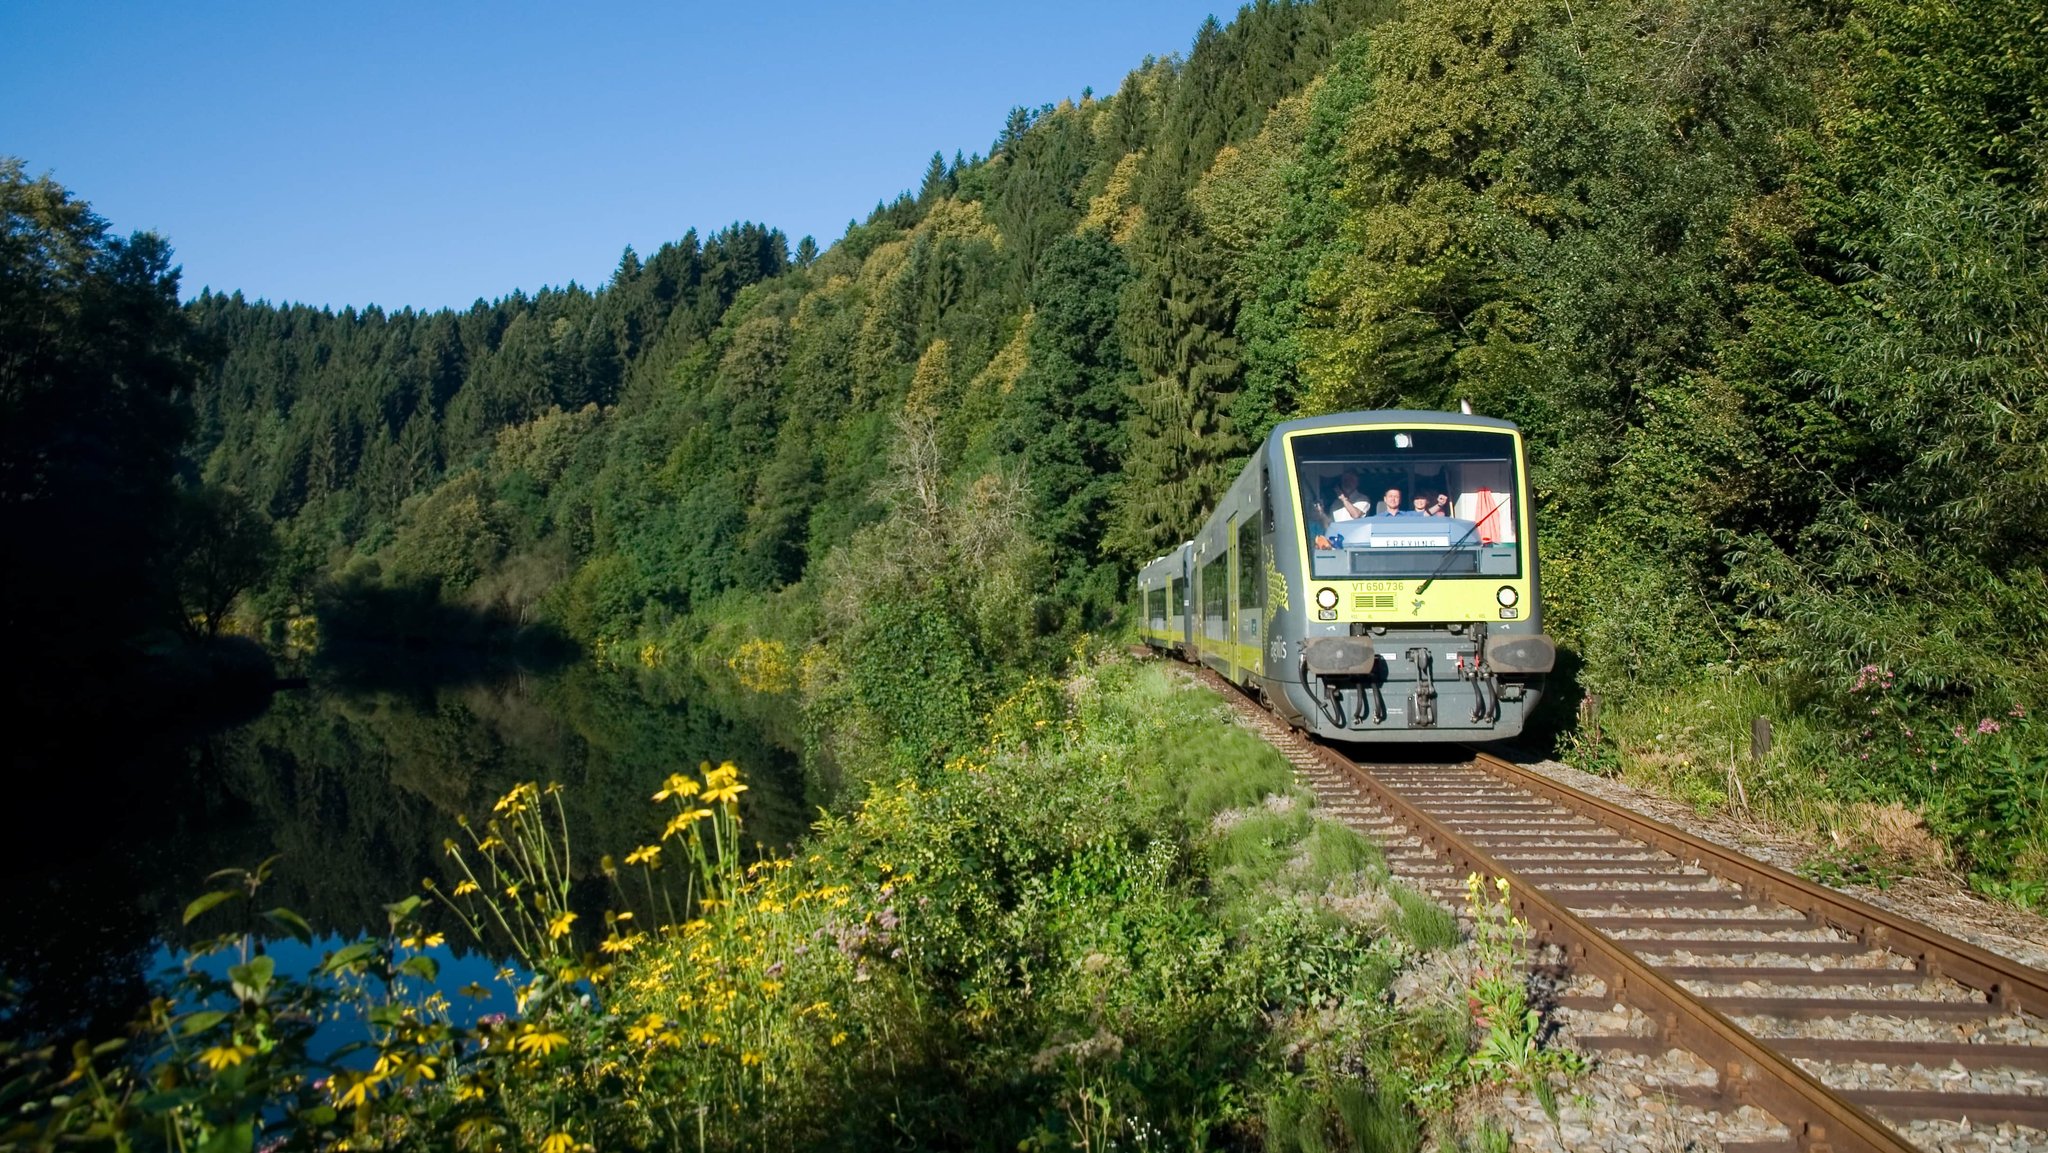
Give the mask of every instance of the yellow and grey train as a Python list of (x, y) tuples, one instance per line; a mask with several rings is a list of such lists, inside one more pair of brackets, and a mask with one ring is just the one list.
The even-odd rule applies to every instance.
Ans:
[(1284, 422), (1273, 429), (1193, 539), (1141, 568), (1133, 603), (1145, 643), (1204, 665), (1251, 692), (1288, 722), (1324, 738), (1353, 742), (1486, 741), (1520, 734), (1555, 663), (1555, 644), (1542, 632), (1537, 558), (1523, 436), (1513, 423), (1476, 415), (1371, 410)]

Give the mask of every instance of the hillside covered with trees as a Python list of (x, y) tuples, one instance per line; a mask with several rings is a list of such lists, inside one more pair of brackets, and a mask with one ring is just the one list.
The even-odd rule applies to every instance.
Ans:
[[(849, 773), (854, 749), (890, 749), (891, 771), (938, 766), (981, 739), (986, 703), (1113, 618), (1129, 570), (1184, 537), (1259, 436), (1287, 417), (1354, 408), (1474, 406), (1529, 430), (1541, 513), (1550, 626), (1574, 659), (1563, 712), (1586, 690), (1603, 698), (1601, 728), (1562, 736), (1579, 762), (1651, 774), (1704, 804), (1756, 802), (1795, 815), (1898, 800), (1920, 812), (1982, 885), (2028, 901), (2045, 897), (2048, 735), (2029, 713), (2048, 687), (2048, 242), (2048, 15), (2017, 0), (1569, 4), (1549, 0), (1259, 2), (1200, 29), (1186, 55), (1143, 62), (1114, 94), (1013, 111), (984, 156), (933, 156), (917, 190), (884, 202), (827, 247), (748, 223), (623, 257), (611, 280), (434, 313), (310, 309), (206, 294), (184, 309), (205, 365), (190, 393), (192, 479), (244, 497), (277, 524), (277, 562), (243, 603), (275, 640), (311, 616), (331, 638), (366, 622), (400, 632), (449, 619), (557, 627), (612, 663), (722, 667), (801, 710), (817, 766)], [(1756, 711), (1781, 722), (1774, 759), (1745, 769), (1729, 750)]]

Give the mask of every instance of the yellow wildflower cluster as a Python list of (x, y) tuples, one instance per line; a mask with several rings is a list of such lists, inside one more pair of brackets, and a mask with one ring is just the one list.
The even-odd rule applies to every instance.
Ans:
[(755, 638), (743, 642), (726, 662), (728, 668), (735, 673), (742, 687), (755, 693), (781, 693), (793, 688), (796, 682), (796, 671), (786, 645), (778, 640)]
[[(664, 899), (653, 889), (657, 875), (689, 885), (681, 907), (690, 915), (678, 918), (674, 905), (659, 933), (630, 933), (618, 925), (599, 947), (624, 958), (610, 991), (611, 1007), (620, 1016), (624, 1042), (643, 1053), (662, 1053), (662, 1061), (644, 1067), (692, 1083), (691, 1096), (754, 1111), (780, 1086), (803, 1083), (805, 1070), (849, 1038), (833, 989), (852, 989), (861, 960), (847, 938), (870, 920), (850, 912), (858, 900), (854, 885), (819, 883), (816, 869), (782, 857), (743, 863), (737, 849), (738, 800), (747, 787), (737, 766), (729, 762), (667, 775), (651, 798), (669, 812), (662, 838), (625, 854), (624, 864), (642, 869), (653, 903)], [(627, 1065), (629, 1082), (652, 1075)], [(656, 869), (681, 860), (681, 871)], [(678, 1092), (672, 1079), (660, 1091)]]
[(320, 642), (318, 619), (310, 613), (291, 617), (286, 620), (284, 645), (286, 655), (292, 657), (307, 655), (317, 650)]
[(437, 1079), (439, 1074), (437, 1064), (419, 1044), (417, 1036), (391, 1039), (370, 1070), (338, 1072), (329, 1082), (328, 1089), (333, 1105), (339, 1109), (362, 1109), (389, 1091)]
[[(423, 883), (426, 890), (459, 916), (472, 936), (482, 941), (489, 927), (509, 942), (529, 970), (563, 979), (576, 967), (570, 930), (577, 917), (569, 908), (571, 851), (559, 783), (521, 782), (494, 802), (492, 815), (480, 832), (466, 818), (458, 822), (470, 840), (467, 848), (452, 838), (443, 844), (462, 876), (450, 890), (443, 892), (431, 879)], [(440, 935), (417, 933), (408, 945), (415, 939), (429, 946), (440, 943)]]

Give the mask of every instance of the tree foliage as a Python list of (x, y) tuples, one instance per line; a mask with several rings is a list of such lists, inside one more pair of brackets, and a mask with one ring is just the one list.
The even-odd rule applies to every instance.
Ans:
[[(553, 616), (611, 659), (684, 649), (734, 620), (802, 647), (794, 622), (826, 621), (809, 697), (822, 730), (880, 733), (909, 760), (942, 756), (973, 737), (974, 702), (1022, 675), (1017, 658), (1100, 618), (1129, 563), (1184, 540), (1256, 439), (1288, 417), (1359, 407), (1451, 408), (1462, 399), (1528, 430), (1544, 531), (1548, 624), (1576, 655), (1581, 686), (1620, 698), (1740, 669), (1785, 679), (1812, 708), (1840, 708), (1863, 667), (1882, 664), (1929, 710), (2018, 705), (2048, 688), (2047, 451), (2041, 426), (2048, 281), (2043, 232), (2044, 16), (2016, 0), (1811, 4), (1522, 0), (1260, 2), (1199, 28), (1187, 53), (1141, 62), (1111, 96), (1015, 108), (986, 154), (910, 164), (905, 187), (824, 247), (747, 223), (622, 258), (612, 279), (428, 314), (317, 310), (203, 295), (184, 317), (221, 350), (197, 390), (193, 459), (206, 480), (248, 493), (313, 569), (407, 579)], [(163, 276), (159, 250), (50, 225), (100, 255), (7, 258), (99, 271), (146, 297)], [(155, 321), (131, 324), (131, 353), (171, 346)]]
[(107, 662), (145, 630), (172, 621), (164, 560), (176, 497), (173, 486), (178, 452), (189, 428), (186, 403), (198, 366), (190, 319), (177, 303), (178, 277), (167, 242), (150, 232), (117, 237), (86, 203), (48, 177), (30, 178), (19, 160), (0, 158), (0, 529), (12, 556), (0, 584), (6, 634), (27, 653), (67, 670), (54, 681)]

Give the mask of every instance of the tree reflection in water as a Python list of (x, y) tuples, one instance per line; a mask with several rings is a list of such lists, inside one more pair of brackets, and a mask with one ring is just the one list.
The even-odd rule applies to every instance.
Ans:
[[(419, 892), (422, 878), (448, 878), (442, 846), (463, 815), (486, 816), (493, 800), (519, 781), (560, 782), (573, 835), (580, 897), (602, 908), (601, 854), (619, 856), (659, 834), (662, 816), (648, 800), (666, 774), (707, 761), (738, 761), (753, 785), (741, 807), (751, 841), (784, 846), (803, 834), (812, 813), (795, 757), (697, 682), (610, 672), (579, 664), (553, 673), (524, 673), (437, 685), (326, 685), (278, 695), (267, 712), (240, 727), (195, 739), (124, 743), (120, 734), (82, 735), (75, 771), (35, 784), (0, 852), (0, 981), (14, 985), (20, 1001), (0, 1004), (0, 1035), (115, 1031), (148, 997), (147, 977), (188, 937), (179, 916), (215, 869), (280, 857), (255, 908), (286, 906), (302, 914), (319, 934), (347, 937), (384, 930), (385, 904)], [(468, 944), (451, 931), (449, 949), (461, 953)]]

